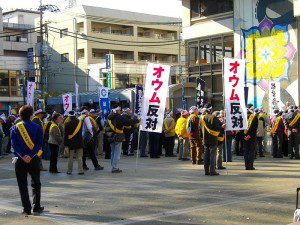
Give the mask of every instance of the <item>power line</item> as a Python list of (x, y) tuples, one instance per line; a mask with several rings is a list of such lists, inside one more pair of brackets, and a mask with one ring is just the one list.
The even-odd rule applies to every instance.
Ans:
[[(130, 44), (112, 43), (102, 41), (92, 40), (87, 38), (79, 37), (77, 36), (78, 39), (89, 41), (97, 43), (105, 44), (109, 44), (122, 46), (126, 46), (141, 47), (146, 47), (163, 46), (170, 45), (174, 45), (177, 43), (170, 43), (154, 44), (144, 45), (146, 44), (142, 45)], [(66, 36), (75, 37), (77, 37), (72, 35), (66, 34), (64, 34)], [(54, 30), (48, 29), (51, 30), (53, 32), (57, 33), (61, 33), (59, 32)], [(88, 37), (90, 36), (85, 36)]]
[[(149, 42), (151, 41), (146, 42), (140, 41), (127, 41), (112, 39), (103, 38), (92, 36), (87, 35), (83, 34), (80, 34), (69, 31), (66, 32), (73, 34), (74, 35), (79, 35), (83, 37), (88, 37), (101, 40), (110, 41), (123, 42), (136, 43), (140, 43), (142, 44), (147, 43), (151, 44), (156, 43), (164, 43), (177, 42), (180, 40), (178, 39), (162, 41), (155, 41)], [(61, 29), (50, 26), (47, 27), (51, 28), (61, 31)], [(125, 36), (128, 37), (134, 37), (132, 36)]]

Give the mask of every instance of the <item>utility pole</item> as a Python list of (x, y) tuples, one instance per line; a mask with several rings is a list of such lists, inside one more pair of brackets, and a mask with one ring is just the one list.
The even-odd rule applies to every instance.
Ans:
[(77, 51), (78, 46), (77, 41), (77, 19), (75, 18), (73, 18), (73, 32), (75, 33), (74, 40), (74, 69), (73, 67), (74, 71), (73, 72), (74, 76), (74, 80), (77, 84), (77, 72), (78, 60), (77, 53), (78, 49)]
[(39, 9), (40, 13), (40, 61), (39, 65), (40, 79), (40, 84), (41, 94), (43, 97), (44, 91), (44, 86), (43, 88), (44, 83), (43, 70), (43, 13), (42, 0), (40, 0), (40, 5)]

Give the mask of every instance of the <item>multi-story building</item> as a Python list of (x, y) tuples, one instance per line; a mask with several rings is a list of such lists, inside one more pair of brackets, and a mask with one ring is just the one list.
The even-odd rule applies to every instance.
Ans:
[[(180, 36), (180, 19), (118, 10), (87, 6), (81, 6), (58, 13), (45, 18), (48, 28), (47, 42), (49, 47), (47, 66), (48, 89), (50, 93), (55, 92), (60, 93), (74, 90), (74, 80), (80, 85), (80, 91), (95, 91), (99, 85), (107, 85), (107, 81), (106, 76), (107, 72), (111, 72), (111, 88), (114, 89), (134, 87), (134, 85), (143, 83), (147, 62), (157, 62), (172, 65), (171, 83), (175, 83), (178, 73), (179, 55), (184, 55), (183, 48), (179, 51), (180, 42), (178, 41)], [(106, 70), (106, 65), (105, 58), (107, 54), (114, 54), (114, 62), (111, 71)]]
[(9, 105), (13, 108), (17, 108), (19, 103), (23, 102), (22, 92), (20, 87), (21, 85), (20, 75), (28, 76), (28, 62), (27, 53), (29, 48), (34, 48), (37, 41), (35, 32), (34, 31), (34, 20), (39, 16), (38, 12), (18, 9), (16, 10), (2, 13), (0, 9), (0, 34), (1, 32), (0, 41), (0, 111), (6, 111)]
[(241, 0), (182, 0), (182, 9), (183, 37), (187, 44), (188, 67), (190, 82), (199, 77), (206, 82), (206, 101), (211, 102), (217, 108), (222, 108), (223, 101), (222, 68), (222, 61), (223, 57), (234, 57), (246, 59), (246, 79), (245, 86), (247, 89), (248, 103), (253, 103), (255, 107), (259, 107), (264, 106), (267, 110), (268, 106), (268, 81), (273, 80), (280, 82), (281, 90), (281, 97), (279, 105), (283, 105), (287, 101), (297, 105), (299, 104), (299, 53), (298, 49), (299, 41), (299, 22), (295, 17), (299, 11), (299, 0), (294, 1), (284, 0), (251, 0), (247, 1)]

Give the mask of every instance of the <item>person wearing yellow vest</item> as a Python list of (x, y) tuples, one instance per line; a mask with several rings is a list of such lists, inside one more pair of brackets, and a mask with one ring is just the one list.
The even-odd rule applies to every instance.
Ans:
[(92, 117), (89, 116), (89, 113), (85, 107), (83, 107), (79, 119), (82, 120), (83, 125), (82, 132), (84, 144), (83, 149), (84, 152), (83, 157), (83, 169), (85, 170), (89, 170), (89, 169), (86, 163), (86, 156), (90, 156), (90, 158), (93, 164), (95, 170), (99, 171), (105, 169), (99, 164), (95, 151), (95, 135), (96, 135), (95, 131), (97, 131), (98, 127), (95, 121)]
[(189, 111), (190, 115), (187, 120), (187, 130), (189, 138), (190, 150), (190, 157), (192, 161), (192, 164), (198, 164), (198, 165), (202, 164), (202, 156), (203, 152), (201, 142), (202, 142), (200, 134), (200, 122), (199, 115), (198, 117), (199, 112), (198, 108), (196, 106), (192, 106)]
[(287, 117), (286, 122), (286, 126), (288, 130), (288, 135), (287, 133), (288, 139), (288, 150), (290, 159), (296, 158), (294, 159), (300, 159), (299, 150), (300, 136), (299, 138), (300, 124), (300, 113), (298, 112), (298, 108), (294, 106), (290, 106)]
[(63, 119), (61, 115), (57, 113), (55, 114), (54, 114), (52, 119), (52, 123), (50, 127), (49, 134), (49, 139), (48, 141), (51, 153), (50, 162), (49, 172), (54, 174), (59, 173), (60, 173), (57, 168), (57, 163), (59, 150), (59, 146), (60, 146), (63, 140), (63, 133), (59, 126), (62, 123)]
[(218, 142), (218, 137), (222, 128), (225, 128), (225, 124), (222, 124), (220, 120), (212, 114), (212, 108), (211, 104), (206, 104), (204, 107), (204, 114), (201, 119), (202, 131), (203, 136), (204, 152), (204, 163), (205, 175), (215, 176), (220, 174), (216, 172), (216, 154)]
[[(222, 170), (226, 169), (223, 165), (223, 161), (222, 157), (225, 150), (223, 152), (224, 147), (225, 136), (225, 132), (224, 128), (221, 128), (220, 132), (217, 138), (218, 142), (217, 147), (217, 151), (216, 162), (217, 168), (218, 170)], [(225, 115), (223, 110), (219, 111), (214, 111), (212, 115), (218, 118), (223, 125), (225, 122)], [(226, 157), (224, 157), (223, 158), (226, 160)]]
[(283, 120), (278, 109), (276, 109), (275, 111), (274, 109), (273, 115), (270, 120), (270, 126), (271, 130), (270, 132), (272, 140), (272, 144), (271, 148), (272, 150), (272, 154), (274, 158), (283, 158), (282, 152), (283, 142), (283, 137), (285, 128)]
[(189, 116), (189, 114), (187, 110), (182, 110), (181, 113), (181, 117), (177, 120), (175, 128), (175, 133), (176, 133), (178, 137), (178, 141), (179, 149), (178, 159), (181, 160), (185, 161), (188, 160), (189, 148), (189, 140), (187, 130), (187, 119)]
[[(40, 109), (36, 111), (35, 110), (34, 116), (32, 120), (32, 122), (39, 125), (40, 126), (41, 126), (43, 132), (43, 136), (45, 133), (45, 126), (43, 120), (43, 119), (46, 114), (47, 113)], [(40, 170), (43, 171), (47, 171), (47, 169), (43, 167), (42, 160), (40, 160)]]
[(255, 149), (256, 137), (258, 125), (258, 118), (254, 111), (253, 105), (248, 103), (247, 107), (248, 113), (248, 125), (247, 129), (243, 131), (243, 147), (244, 151), (245, 169), (248, 170), (255, 170), (254, 165), (255, 153)]
[(33, 108), (30, 106), (22, 106), (19, 111), (19, 114), (22, 120), (22, 121), (13, 126), (11, 130), (11, 141), (14, 152), (15, 157), (17, 157), (17, 160), (15, 164), (15, 171), (20, 194), (23, 208), (23, 214), (30, 215), (32, 207), (29, 198), (27, 178), (29, 173), (32, 179), (31, 185), (33, 190), (33, 213), (42, 213), (45, 208), (40, 205), (41, 195), (40, 168), (40, 162), (39, 158), (42, 154), (43, 136), (42, 128), (30, 120), (33, 114)]
[[(125, 126), (124, 129), (125, 140), (122, 144), (123, 155), (128, 156), (132, 156), (134, 155), (132, 147), (133, 136), (134, 126)], [(132, 112), (130, 108), (126, 108), (123, 112), (122, 116), (128, 119), (131, 119), (132, 117)]]
[(258, 112), (258, 123), (257, 136), (256, 140), (257, 144), (256, 147), (257, 149), (256, 154), (259, 154), (259, 157), (265, 157), (264, 154), (264, 149), (266, 146), (264, 142), (265, 132), (267, 123), (266, 122), (266, 115), (263, 111), (263, 109), (260, 109)]
[(51, 124), (52, 118), (50, 114), (48, 114), (46, 118), (46, 121), (44, 126), (45, 126), (44, 140), (43, 151), (43, 159), (48, 160), (50, 159), (50, 151), (48, 142), (49, 138), (49, 132)]
[(174, 151), (175, 141), (175, 121), (173, 117), (173, 112), (171, 111), (168, 113), (167, 113), (166, 117), (163, 122), (164, 138), (165, 157), (176, 157), (173, 152)]
[(133, 126), (140, 121), (137, 120), (139, 119), (128, 119), (122, 116), (121, 113), (121, 107), (118, 106), (112, 110), (112, 113), (108, 115), (107, 120), (106, 135), (110, 138), (108, 138), (110, 143), (111, 149), (111, 172), (114, 173), (120, 173), (123, 171), (122, 170), (118, 168), (118, 162), (120, 159), (121, 152), (122, 148), (122, 142), (125, 141), (124, 131), (124, 127), (127, 126)]
[(83, 143), (82, 128), (82, 124), (83, 124), (82, 120), (77, 119), (75, 111), (71, 110), (68, 114), (69, 120), (66, 124), (65, 122), (64, 133), (64, 140), (65, 152), (67, 153), (68, 159), (68, 166), (67, 173), (68, 175), (72, 174), (73, 169), (73, 165), (74, 155), (77, 154), (78, 166), (78, 172), (79, 176), (84, 174), (83, 167)]

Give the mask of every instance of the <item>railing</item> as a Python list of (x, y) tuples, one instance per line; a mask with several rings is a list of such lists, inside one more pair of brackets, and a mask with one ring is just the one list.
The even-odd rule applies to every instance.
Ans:
[(34, 27), (33, 25), (25, 24), (19, 24), (15, 23), (3, 22), (3, 28), (19, 29), (30, 29)]

